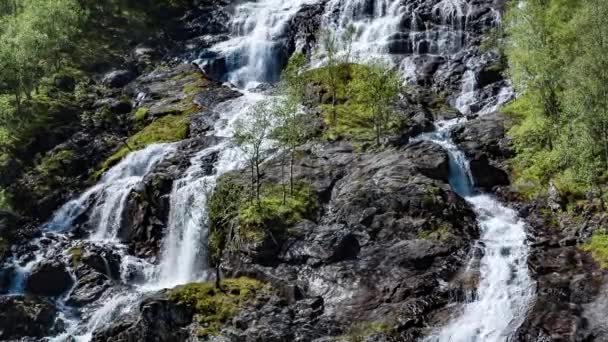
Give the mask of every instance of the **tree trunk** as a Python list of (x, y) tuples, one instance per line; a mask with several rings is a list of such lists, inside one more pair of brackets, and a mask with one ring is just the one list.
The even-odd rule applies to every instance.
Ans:
[(215, 268), (216, 269), (216, 273), (215, 286), (216, 288), (221, 290), (221, 272), (220, 268), (221, 262), (218, 261)]
[(285, 177), (285, 154), (283, 154), (281, 158), (281, 180), (283, 196), (283, 205), (286, 205), (286, 197), (287, 193)]
[(256, 159), (255, 167), (256, 173), (256, 195), (258, 207), (260, 207), (261, 202), (260, 195), (261, 184), (260, 180), (259, 159)]
[(290, 195), (293, 196), (294, 186), (293, 174), (294, 160), (295, 148), (292, 148), (290, 158)]
[(252, 201), (255, 195), (255, 176), (254, 165), (254, 161), (252, 160), (250, 164), (251, 168), (251, 197)]

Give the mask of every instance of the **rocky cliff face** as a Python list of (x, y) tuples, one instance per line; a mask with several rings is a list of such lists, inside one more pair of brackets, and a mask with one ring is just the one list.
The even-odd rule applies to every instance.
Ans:
[[(537, 215), (542, 205), (520, 203), (509, 193), (508, 159), (513, 156), (506, 133), (510, 120), (493, 112), (513, 95), (501, 74), (504, 62), (488, 41), (492, 28), (499, 23), (503, 0), (458, 1), (441, 0), (394, 1), (385, 9), (375, 2), (327, 1), (285, 5), (285, 11), (264, 12), (265, 1), (254, 7), (222, 1), (194, 1), (177, 26), (165, 33), (171, 42), (158, 50), (143, 42), (130, 52), (122, 65), (97, 78), (106, 87), (83, 105), (82, 129), (52, 147), (48, 158), (70, 173), (51, 182), (41, 169), (28, 170), (15, 183), (30, 219), (0, 213), (0, 256), (5, 263), (0, 273), (0, 290), (19, 296), (0, 296), (0, 305), (17, 309), (1, 310), (0, 339), (37, 339), (62, 334), (89, 338), (95, 341), (189, 341), (196, 338), (223, 341), (418, 341), (459, 313), (462, 305), (476, 296), (483, 248), (476, 245), (481, 229), (470, 204), (450, 187), (450, 155), (439, 145), (410, 139), (433, 129), (433, 121), (470, 117), (451, 132), (454, 141), (468, 159), (474, 184), (480, 189), (495, 191), (519, 208), (531, 225), (532, 252), (528, 263), (538, 285), (538, 298), (514, 341), (602, 341), (603, 274), (587, 255), (575, 247), (578, 232), (567, 221), (559, 235), (547, 228), (551, 223)], [(354, 53), (387, 55), (412, 86), (402, 102), (407, 123), (382, 150), (362, 152), (347, 141), (311, 141), (298, 148), (293, 178), (311, 185), (316, 210), (288, 227), (282, 234), (243, 244), (223, 255), (219, 271), (226, 278), (249, 277), (270, 285), (272, 290), (249, 287), (225, 293), (215, 289), (190, 302), (172, 290), (160, 290), (158, 266), (167, 258), (167, 235), (185, 222), (171, 222), (177, 217), (185, 221), (195, 216), (201, 193), (221, 175), (247, 183), (249, 174), (225, 154), (238, 153), (230, 144), (231, 125), (252, 101), (272, 93), (272, 84), (244, 91), (221, 81), (243, 82), (243, 75), (260, 71), (260, 82), (274, 82), (293, 51), (301, 51), (314, 63), (319, 29), (329, 27), (341, 30), (346, 22), (356, 24), (366, 38), (357, 40)], [(125, 187), (82, 191), (103, 179), (102, 172), (118, 164), (129, 152), (148, 148), (151, 141), (164, 143), (154, 155), (164, 154), (161, 160), (126, 168)], [(263, 182), (281, 180), (280, 150), (264, 163)], [(78, 204), (64, 209), (60, 227), (34, 224), (36, 220), (45, 221), (65, 202)], [(193, 237), (200, 268), (208, 264), (198, 259), (209, 243), (205, 232)], [(264, 19), (278, 25), (258, 36), (242, 35)], [(117, 227), (111, 238), (93, 239), (101, 221)], [(180, 195), (190, 211), (175, 217), (175, 196)], [(192, 193), (179, 195), (186, 181), (199, 185)], [(204, 300), (219, 296), (223, 311)], [(323, 125), (317, 113), (307, 108), (319, 128)], [(375, 35), (388, 32), (379, 45), (373, 44)], [(213, 280), (213, 271), (206, 267), (201, 274)], [(186, 262), (181, 253), (175, 268)], [(115, 203), (99, 214), (97, 208)], [(197, 64), (175, 62), (181, 58)], [(214, 337), (204, 335), (213, 327)], [(189, 238), (184, 230), (179, 238)]]

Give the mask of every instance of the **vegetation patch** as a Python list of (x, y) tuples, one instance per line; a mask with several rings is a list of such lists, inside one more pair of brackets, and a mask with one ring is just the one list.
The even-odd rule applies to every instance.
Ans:
[(418, 238), (426, 240), (431, 240), (439, 242), (445, 242), (449, 240), (452, 236), (450, 229), (449, 223), (440, 223), (431, 229), (422, 231), (418, 233)]
[(148, 116), (149, 112), (149, 108), (147, 107), (141, 107), (137, 109), (133, 115), (133, 118), (137, 125), (145, 121)]
[(198, 332), (199, 337), (208, 337), (216, 335), (220, 332), (221, 326), (240, 312), (244, 305), (251, 301), (259, 294), (269, 294), (271, 290), (270, 286), (259, 281), (244, 277), (234, 279), (226, 279), (221, 281), (221, 289), (218, 289), (213, 282), (199, 283), (194, 283), (178, 287), (172, 290), (169, 294), (170, 299), (179, 303), (184, 304), (195, 310), (195, 318), (199, 324), (200, 328)]
[[(327, 128), (325, 138), (329, 140), (346, 139), (359, 143), (374, 142), (379, 145), (383, 137), (395, 131), (401, 124), (401, 119), (397, 116), (394, 106), (401, 87), (398, 74), (385, 66), (372, 64), (368, 65), (346, 63), (333, 66), (329, 66), (309, 71), (305, 75), (309, 82), (319, 89), (320, 108)], [(336, 74), (332, 77), (327, 75), (332, 73)]]
[(77, 266), (81, 263), (84, 252), (84, 249), (81, 247), (73, 247), (68, 250), (68, 255), (70, 256), (70, 260), (73, 266)]
[(581, 247), (582, 250), (590, 253), (594, 260), (599, 263), (602, 268), (608, 268), (608, 234), (604, 231), (596, 231), (589, 242)]
[(261, 241), (268, 237), (275, 238), (287, 233), (287, 229), (304, 218), (312, 217), (317, 210), (318, 200), (315, 193), (307, 183), (302, 182), (294, 184), (293, 192), (289, 193), (288, 187), (285, 194), (282, 185), (272, 184), (264, 184), (261, 188), (261, 194), (259, 203), (246, 187), (230, 177), (222, 177), (219, 182), (209, 202), (209, 208), (211, 227), (211, 234), (209, 244), (213, 255), (219, 259), (224, 249), (230, 246), (238, 248), (241, 243)]
[(360, 323), (352, 327), (347, 333), (343, 335), (343, 339), (349, 342), (362, 342), (375, 335), (390, 335), (391, 331), (391, 327), (387, 322), (379, 321), (374, 321), (372, 322), (366, 322)]
[(124, 146), (106, 160), (98, 171), (92, 177), (97, 180), (102, 174), (121, 160), (130, 152), (142, 149), (149, 145), (156, 143), (166, 143), (179, 141), (187, 138), (189, 131), (189, 115), (182, 114), (180, 115), (168, 115), (154, 121), (139, 132), (129, 138), (126, 142)]

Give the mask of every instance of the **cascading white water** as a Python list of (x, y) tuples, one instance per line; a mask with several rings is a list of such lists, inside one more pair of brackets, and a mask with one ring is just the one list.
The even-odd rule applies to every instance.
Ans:
[[(228, 141), (219, 144), (203, 150), (196, 154), (191, 160), (191, 165), (182, 178), (174, 182), (171, 200), (168, 231), (163, 243), (163, 249), (160, 263), (155, 283), (147, 285), (155, 288), (164, 288), (199, 280), (206, 280), (207, 267), (207, 245), (208, 225), (207, 200), (215, 187), (218, 177), (228, 172), (243, 167), (246, 160), (242, 152)], [(222, 138), (231, 138), (234, 132), (234, 126), (238, 119), (246, 119), (246, 115), (257, 102), (263, 100), (264, 96), (258, 93), (245, 92), (241, 97), (218, 105), (215, 110), (221, 115), (212, 135)], [(214, 172), (210, 175), (205, 175), (202, 170), (204, 158), (213, 153), (219, 153), (218, 158), (214, 165)]]
[(450, 128), (464, 120), (459, 119), (440, 123), (436, 132), (422, 135), (419, 139), (432, 141), (444, 147), (449, 153), (451, 166), (450, 171), (450, 183), (455, 191), (466, 199), (476, 214), (481, 231), (480, 244), (484, 252), (481, 262), (479, 284), (475, 298), (466, 304), (445, 327), (439, 329), (424, 340), (428, 342), (474, 342), (478, 341), (491, 342), (507, 341), (521, 324), (534, 298), (534, 284), (527, 269), (528, 246), (526, 242), (525, 224), (517, 215), (515, 211), (503, 205), (489, 194), (480, 194), (475, 192), (466, 157), (451, 140), (449, 134)]
[(463, 114), (471, 114), (471, 106), (477, 102), (477, 94), (475, 90), (476, 84), (477, 86), (477, 81), (475, 72), (471, 70), (467, 70), (462, 77), (461, 86), (461, 90), (459, 95), (456, 99), (454, 106), (457, 109)]
[(435, 22), (423, 22), (418, 13), (420, 4), (404, 2), (400, 0), (330, 0), (325, 11), (324, 26), (333, 30), (339, 38), (343, 36), (350, 25), (356, 29), (351, 49), (351, 55), (354, 60), (369, 60), (379, 59), (390, 62), (394, 60), (406, 65), (411, 62), (410, 58), (402, 55), (434, 54), (441, 55), (447, 55), (457, 52), (462, 48), (466, 38), (466, 24), (468, 15), (470, 11), (470, 6), (465, 0), (442, 0), (433, 7), (432, 13), (439, 20)]
[[(307, 3), (313, 3), (317, 0), (263, 0), (255, 2), (245, 2), (236, 6), (231, 24), (231, 38), (214, 46), (209, 50), (224, 58), (228, 72), (226, 76), (228, 81), (240, 87), (247, 88), (252, 88), (260, 82), (271, 82), (277, 80), (281, 70), (277, 59), (281, 57), (286, 58), (281, 39), (286, 30), (290, 21), (301, 7)], [(207, 62), (203, 60), (200, 64), (204, 67)]]
[(93, 205), (93, 210), (89, 220), (95, 228), (91, 236), (92, 240), (114, 239), (120, 227), (122, 212), (129, 194), (137, 184), (141, 183), (144, 177), (163, 159), (168, 155), (175, 152), (175, 147), (171, 144), (153, 144), (143, 149), (129, 154), (118, 164), (106, 172), (98, 183), (86, 191), (79, 197), (70, 201), (57, 210), (52, 219), (45, 225), (48, 230), (57, 231), (63, 231), (70, 228), (74, 220), (86, 210), (89, 206)]

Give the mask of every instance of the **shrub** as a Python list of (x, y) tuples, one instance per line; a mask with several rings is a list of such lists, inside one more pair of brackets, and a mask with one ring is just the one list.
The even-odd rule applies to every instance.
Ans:
[(602, 268), (608, 268), (608, 234), (604, 231), (596, 231), (593, 235), (589, 243), (582, 246), (582, 250), (590, 253), (593, 258), (599, 263)]

